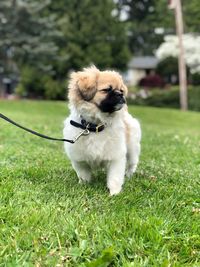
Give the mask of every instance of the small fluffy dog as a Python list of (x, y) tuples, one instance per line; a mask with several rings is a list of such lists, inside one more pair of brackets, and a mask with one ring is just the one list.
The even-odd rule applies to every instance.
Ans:
[(123, 82), (122, 78), (117, 72), (108, 70), (106, 71), (101, 71), (94, 66), (88, 68), (84, 68), (83, 71), (73, 72), (69, 83), (69, 88), (68, 99), (69, 97), (70, 116), (65, 120), (64, 127), (64, 138), (69, 139), (76, 137), (77, 141), (73, 144), (65, 143), (65, 150), (72, 163), (72, 165), (77, 174), (79, 181), (90, 182), (92, 171), (99, 167), (104, 167), (107, 174), (107, 185), (111, 195), (117, 194), (121, 191), (125, 175), (129, 177), (135, 172), (139, 159), (140, 149), (141, 131), (139, 122), (128, 113), (127, 106), (125, 100), (127, 93), (127, 88)]

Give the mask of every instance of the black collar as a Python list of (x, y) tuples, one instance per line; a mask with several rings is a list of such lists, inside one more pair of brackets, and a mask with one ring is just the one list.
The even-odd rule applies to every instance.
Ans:
[(76, 122), (72, 120), (70, 120), (70, 124), (74, 126), (75, 127), (80, 128), (84, 130), (86, 130), (86, 129), (90, 131), (88, 132), (96, 132), (96, 133), (100, 132), (104, 130), (105, 126), (104, 124), (95, 124), (85, 121), (87, 120), (81, 119), (81, 123)]

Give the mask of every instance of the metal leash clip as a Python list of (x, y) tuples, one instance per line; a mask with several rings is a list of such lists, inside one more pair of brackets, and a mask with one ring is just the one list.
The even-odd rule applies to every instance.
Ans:
[(85, 136), (89, 135), (90, 131), (89, 132), (88, 127), (87, 125), (86, 129), (85, 129), (78, 134), (73, 140), (74, 144), (81, 136)]

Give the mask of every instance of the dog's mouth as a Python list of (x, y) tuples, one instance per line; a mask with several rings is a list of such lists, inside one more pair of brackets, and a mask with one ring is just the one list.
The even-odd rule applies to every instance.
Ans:
[(102, 112), (112, 113), (121, 109), (125, 103), (125, 99), (123, 95), (123, 94), (117, 92), (113, 92), (109, 94), (108, 94), (106, 98), (100, 103), (99, 108)]
[(122, 108), (125, 103), (125, 100), (123, 103), (119, 103), (115, 106), (114, 107), (115, 111), (117, 111), (121, 109), (122, 109)]

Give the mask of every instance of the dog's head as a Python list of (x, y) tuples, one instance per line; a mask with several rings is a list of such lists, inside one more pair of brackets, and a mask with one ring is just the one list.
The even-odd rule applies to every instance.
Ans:
[(127, 88), (124, 84), (122, 78), (118, 72), (112, 71), (102, 71), (98, 70), (95, 66), (91, 66), (93, 67), (83, 69), (83, 71), (77, 72), (73, 72), (71, 75), (71, 79), (69, 85), (69, 93), (68, 95), (70, 103), (74, 104), (77, 107), (82, 104), (86, 102), (93, 105), (97, 108), (102, 112), (112, 113), (121, 109), (125, 103), (125, 97), (127, 94)]

